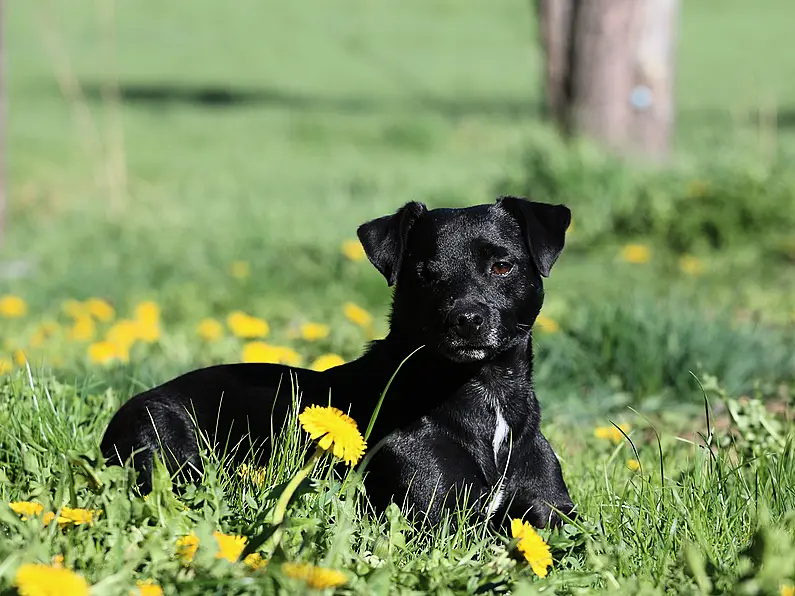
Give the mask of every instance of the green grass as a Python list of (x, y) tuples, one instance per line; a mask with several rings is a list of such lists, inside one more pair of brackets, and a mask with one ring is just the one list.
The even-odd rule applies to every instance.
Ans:
[[(265, 593), (302, 591), (279, 571), (281, 560), (311, 561), (347, 571), (349, 593), (591, 593), (776, 593), (795, 567), (791, 395), (794, 368), (792, 238), (795, 148), (795, 54), (787, 52), (794, 6), (784, 0), (684, 2), (678, 62), (676, 152), (666, 168), (627, 167), (585, 143), (566, 147), (538, 117), (540, 61), (529, 2), (432, 0), (393, 4), (378, 0), (267, 5), (260, 2), (118, 3), (116, 27), (102, 25), (101, 2), (31, 0), (6, 6), (4, 29), (8, 69), (8, 219), (0, 259), (0, 292), (23, 296), (31, 309), (22, 319), (0, 319), (0, 364), (24, 349), (30, 364), (0, 378), (0, 593), (13, 593), (11, 582), (21, 562), (46, 562), (59, 553), (102, 594), (127, 594), (137, 579), (154, 578), (169, 593)], [(511, 557), (508, 540), (482, 527), (410, 528), (395, 509), (380, 520), (362, 511), (364, 500), (355, 478), (344, 485), (320, 469), (309, 493), (292, 503), (283, 548), (265, 572), (214, 559), (212, 531), (259, 536), (281, 485), (299, 468), (296, 426), (261, 488), (211, 465), (203, 485), (172, 500), (167, 481), (147, 503), (132, 493), (128, 473), (99, 467), (97, 443), (113, 410), (133, 393), (199, 365), (240, 360), (245, 343), (227, 333), (217, 342), (200, 341), (194, 327), (205, 316), (221, 320), (238, 308), (270, 322), (269, 344), (291, 346), (307, 365), (324, 352), (355, 358), (370, 336), (343, 316), (342, 305), (351, 300), (374, 313), (375, 336), (383, 334), (390, 290), (372, 266), (345, 260), (339, 246), (364, 220), (390, 212), (409, 199), (433, 206), (480, 204), (508, 191), (571, 204), (575, 226), (548, 283), (544, 312), (561, 326), (557, 333), (536, 332), (537, 388), (546, 414), (545, 429), (561, 458), (581, 518), (548, 537), (557, 563), (544, 581)], [(88, 341), (70, 341), (63, 301), (96, 296), (111, 300), (121, 320), (142, 300), (153, 299), (163, 308), (159, 340), (133, 345), (129, 363), (101, 366), (88, 359)], [(36, 499), (53, 511), (64, 505), (103, 509), (94, 525), (62, 529), (21, 520), (1, 503)], [(597, 440), (591, 431), (611, 420), (630, 422), (642, 472), (626, 469), (633, 447)], [(194, 529), (202, 543), (193, 567), (183, 567), (173, 555), (176, 538)], [(316, 343), (294, 338), (292, 331), (307, 320), (328, 323), (330, 335)], [(620, 258), (623, 243), (647, 244), (652, 260), (631, 265)], [(37, 348), (31, 338), (43, 320), (57, 321), (60, 330)], [(101, 92), (109, 74), (118, 78), (123, 102), (106, 101)], [(698, 277), (680, 271), (682, 255), (696, 255), (705, 270)], [(252, 274), (242, 281), (228, 274), (232, 261), (248, 261)], [(63, 98), (56, 78), (80, 84), (82, 96)], [(704, 420), (704, 395), (695, 377), (705, 382), (716, 425)], [(727, 394), (709, 385), (714, 375)], [(97, 340), (111, 323), (98, 325)]]

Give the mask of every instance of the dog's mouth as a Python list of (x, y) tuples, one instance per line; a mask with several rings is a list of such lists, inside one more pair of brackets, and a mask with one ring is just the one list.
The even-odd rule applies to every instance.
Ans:
[(496, 349), (492, 346), (482, 345), (474, 345), (462, 343), (444, 343), (439, 346), (441, 354), (453, 362), (462, 363), (468, 363), (477, 362), (490, 359)]

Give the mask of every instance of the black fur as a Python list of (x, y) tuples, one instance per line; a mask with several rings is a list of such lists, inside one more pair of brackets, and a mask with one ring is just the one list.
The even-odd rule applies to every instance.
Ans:
[(260, 447), (261, 457), (268, 458), (272, 425), (279, 428), (288, 410), (293, 383), (302, 392), (302, 405), (331, 403), (352, 415), (364, 430), (387, 381), (409, 353), (424, 345), (400, 370), (387, 395), (367, 446), (383, 440), (370, 465), (365, 485), (373, 505), (382, 510), (390, 500), (407, 501), (413, 512), (425, 513), (432, 523), (465, 491), (477, 514), (502, 519), (522, 517), (539, 527), (560, 522), (554, 508), (570, 514), (573, 507), (556, 456), (540, 431), (540, 408), (533, 389), (531, 328), (544, 300), (542, 282), (562, 250), (571, 215), (567, 207), (536, 203), (513, 197), (502, 197), (494, 204), (467, 208), (427, 210), (421, 203), (409, 203), (394, 214), (362, 224), (357, 233), (370, 260), (395, 289), (388, 337), (373, 343), (361, 358), (322, 373), (270, 364), (221, 365), (193, 371), (130, 399), (113, 417), (102, 441), (103, 454), (112, 463), (121, 463), (134, 452), (142, 490), (151, 490), (152, 455), (162, 449), (169, 467), (197, 479), (202, 470), (193, 419), (214, 445), (227, 448), (238, 446), (239, 460), (248, 454), (252, 442)]

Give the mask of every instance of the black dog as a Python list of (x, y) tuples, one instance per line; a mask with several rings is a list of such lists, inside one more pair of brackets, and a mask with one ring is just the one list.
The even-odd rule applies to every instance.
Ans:
[(543, 304), (542, 276), (547, 276), (563, 248), (571, 213), (566, 207), (537, 203), (514, 197), (502, 197), (494, 204), (461, 209), (428, 209), (418, 202), (408, 203), (395, 214), (370, 221), (357, 230), (368, 258), (395, 288), (388, 337), (373, 343), (361, 358), (323, 373), (268, 364), (221, 365), (193, 371), (130, 399), (113, 417), (102, 441), (102, 452), (113, 463), (120, 464), (133, 454), (142, 490), (149, 491), (154, 453), (161, 452), (170, 470), (192, 471), (195, 479), (201, 471), (196, 427), (217, 446), (257, 443), (267, 459), (272, 423), (286, 417), (291, 399), (276, 395), (279, 390), (288, 395), (294, 382), (302, 394), (302, 404), (332, 404), (347, 412), (365, 429), (382, 390), (405, 357), (423, 345), (401, 368), (389, 390), (369, 440), (370, 448), (383, 438), (382, 446), (370, 463), (365, 485), (372, 503), (381, 510), (391, 499), (406, 500), (412, 511), (425, 513), (433, 523), (464, 491), (483, 517), (523, 517), (538, 527), (560, 522), (555, 510), (570, 513), (573, 507), (555, 454), (539, 430), (540, 412), (532, 384), (531, 328)]

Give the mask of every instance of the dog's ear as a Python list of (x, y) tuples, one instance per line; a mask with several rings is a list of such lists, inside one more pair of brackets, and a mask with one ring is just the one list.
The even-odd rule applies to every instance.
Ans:
[(522, 198), (505, 196), (497, 199), (497, 204), (513, 215), (518, 221), (523, 231), (526, 241), (535, 264), (542, 276), (548, 277), (550, 270), (564, 248), (566, 231), (571, 221), (571, 211), (565, 206), (535, 202)]
[(406, 240), (411, 227), (419, 217), (427, 211), (426, 205), (418, 202), (409, 202), (399, 209), (395, 214), (371, 220), (358, 227), (357, 234), (359, 239), (369, 260), (383, 275), (387, 280), (389, 287), (396, 283), (405, 248)]

